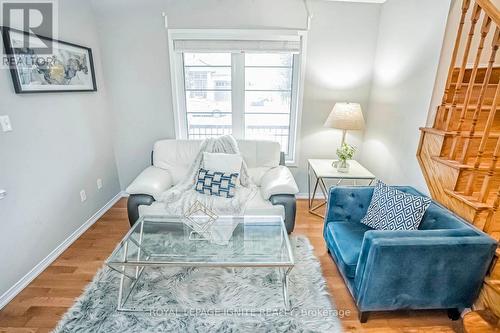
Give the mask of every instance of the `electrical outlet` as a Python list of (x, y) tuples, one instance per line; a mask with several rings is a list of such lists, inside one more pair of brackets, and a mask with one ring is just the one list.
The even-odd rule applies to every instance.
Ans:
[(0, 125), (3, 131), (3, 132), (7, 132), (12, 131), (12, 128), (9, 116), (5, 115), (1, 115), (3, 116), (0, 116)]
[(87, 196), (85, 190), (81, 190), (80, 193), (81, 202), (85, 202), (87, 200)]
[(97, 184), (97, 188), (98, 190), (102, 189), (103, 185), (102, 179), (100, 178), (98, 178), (96, 182)]
[(7, 191), (3, 189), (0, 189), (0, 200), (5, 198), (7, 195)]

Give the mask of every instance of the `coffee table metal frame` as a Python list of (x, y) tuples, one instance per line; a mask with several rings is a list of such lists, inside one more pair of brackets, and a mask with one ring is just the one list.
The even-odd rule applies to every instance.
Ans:
[[(283, 297), (284, 309), (288, 313), (291, 309), (291, 304), (288, 292), (288, 277), (295, 264), (293, 254), (282, 216), (255, 216), (255, 218), (279, 218), (283, 235), (281, 240), (285, 242), (285, 246), (290, 260), (286, 262), (224, 262), (188, 261), (184, 262), (180, 261), (174, 261), (170, 262), (166, 261), (159, 262), (154, 260), (154, 258), (163, 257), (168, 257), (170, 255), (149, 253), (142, 245), (145, 218), (150, 223), (167, 223), (160, 220), (163, 218), (178, 218), (180, 222), (183, 217), (161, 216), (142, 216), (128, 232), (113, 252), (106, 262), (107, 266), (120, 274), (120, 280), (117, 307), (117, 311), (128, 312), (148, 312), (153, 309), (146, 309), (128, 308), (125, 305), (146, 267), (197, 267), (234, 268), (242, 267), (249, 268), (277, 268), (279, 272), (281, 280)], [(137, 261), (127, 261), (128, 249), (128, 239), (137, 246)], [(241, 309), (248, 313), (262, 313), (262, 311), (279, 311), (279, 309)], [(112, 260), (113, 256), (123, 247), (123, 261), (119, 262)], [(138, 240), (134, 239), (131, 235), (138, 228), (140, 228)], [(226, 309), (209, 309), (210, 313), (222, 313)], [(172, 309), (177, 313), (186, 313), (190, 311), (189, 309)], [(131, 274), (126, 271), (127, 266), (135, 268), (135, 273)], [(146, 256), (146, 260), (140, 260), (142, 251)]]

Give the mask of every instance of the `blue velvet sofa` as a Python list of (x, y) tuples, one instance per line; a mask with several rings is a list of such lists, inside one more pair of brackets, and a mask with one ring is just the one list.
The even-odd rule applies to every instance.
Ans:
[[(408, 231), (391, 231), (375, 230), (359, 222), (366, 214), (373, 192), (373, 187), (332, 187), (330, 191), (324, 227), (324, 237), (330, 254), (336, 263), (358, 307), (361, 322), (366, 322), (369, 312), (403, 309), (448, 309), (450, 318), (457, 319), (459, 309), (470, 307), (478, 295), (484, 277), (492, 260), (496, 245), (496, 241), (439, 204), (433, 201), (426, 212), (418, 230)], [(424, 196), (414, 188), (400, 186), (395, 188), (408, 193)]]

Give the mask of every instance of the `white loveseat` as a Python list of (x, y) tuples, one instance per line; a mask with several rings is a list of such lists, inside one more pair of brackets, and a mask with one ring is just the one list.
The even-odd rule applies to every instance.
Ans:
[[(279, 143), (267, 141), (240, 140), (238, 144), (243, 158), (247, 164), (250, 176), (260, 190), (248, 204), (245, 215), (279, 215), (283, 217), (289, 233), (294, 231), (296, 204), (295, 195), (299, 190), (290, 171), (284, 164), (284, 156), (281, 152)], [(154, 145), (152, 155), (152, 164), (139, 174), (135, 180), (127, 187), (126, 192), (130, 195), (127, 204), (129, 221), (132, 226), (141, 215), (162, 215), (166, 214), (163, 203), (155, 201), (158, 195), (181, 181), (185, 176), (198, 152), (201, 141), (189, 140), (159, 140)]]

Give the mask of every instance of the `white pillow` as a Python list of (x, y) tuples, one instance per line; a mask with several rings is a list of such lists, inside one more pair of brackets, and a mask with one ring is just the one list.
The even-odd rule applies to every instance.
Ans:
[(241, 155), (237, 154), (213, 153), (203, 152), (203, 168), (207, 170), (220, 172), (227, 173), (236, 173), (240, 174), (243, 159), (242, 159)]

